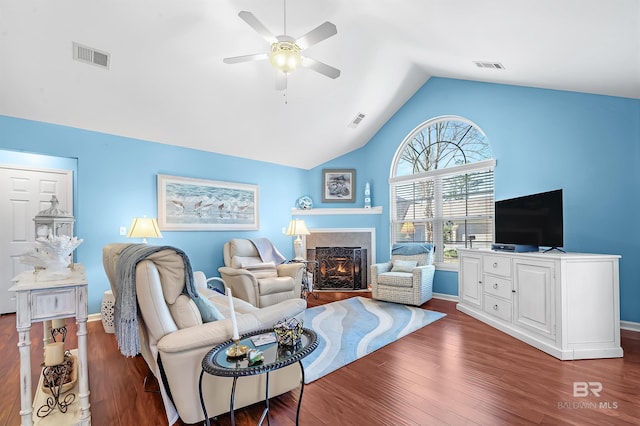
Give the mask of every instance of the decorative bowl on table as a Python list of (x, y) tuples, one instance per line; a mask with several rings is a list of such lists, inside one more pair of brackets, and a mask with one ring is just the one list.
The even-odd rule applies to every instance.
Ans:
[(301, 323), (294, 318), (277, 322), (274, 326), (274, 331), (277, 341), (279, 345), (288, 346), (294, 346), (300, 342), (301, 337), (303, 333), (303, 327)]

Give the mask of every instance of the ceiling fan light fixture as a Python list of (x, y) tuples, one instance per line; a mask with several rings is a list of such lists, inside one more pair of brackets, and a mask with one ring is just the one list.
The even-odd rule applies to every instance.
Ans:
[(296, 70), (300, 65), (302, 61), (300, 53), (300, 49), (295, 42), (285, 41), (279, 41), (272, 44), (269, 59), (272, 65), (281, 72), (290, 73)]

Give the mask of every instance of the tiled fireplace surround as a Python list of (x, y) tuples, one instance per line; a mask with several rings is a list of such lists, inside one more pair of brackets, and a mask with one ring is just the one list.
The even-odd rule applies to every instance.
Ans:
[[(309, 229), (311, 235), (306, 235), (303, 239), (303, 251), (309, 259), (308, 250), (313, 250), (319, 247), (359, 247), (366, 249), (367, 257), (367, 270), (372, 265), (376, 258), (375, 247), (375, 228), (333, 228), (329, 229)], [(367, 287), (371, 283), (367, 273)]]

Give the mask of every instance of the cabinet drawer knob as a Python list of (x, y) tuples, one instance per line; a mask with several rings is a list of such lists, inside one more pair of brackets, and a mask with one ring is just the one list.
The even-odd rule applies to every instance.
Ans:
[(497, 262), (494, 262), (493, 264), (493, 268), (497, 268), (498, 266)]
[(498, 310), (498, 306), (496, 303), (493, 307), (493, 310), (497, 311)]
[(498, 289), (498, 284), (496, 283), (494, 283), (493, 287), (494, 289)]

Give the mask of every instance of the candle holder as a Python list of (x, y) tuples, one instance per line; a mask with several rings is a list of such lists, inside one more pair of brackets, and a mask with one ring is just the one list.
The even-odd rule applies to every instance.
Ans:
[(66, 338), (67, 332), (66, 324), (59, 327), (53, 328), (52, 326), (51, 331), (51, 335), (53, 342), (57, 342), (56, 336), (60, 335), (62, 339), (63, 344), (64, 343)]
[(75, 401), (76, 395), (73, 393), (67, 393), (63, 397), (62, 395), (70, 389), (75, 383), (76, 378), (74, 376), (75, 371), (73, 358), (68, 352), (65, 356), (65, 360), (62, 364), (43, 367), (43, 390), (51, 395), (47, 398), (45, 404), (38, 408), (36, 415), (40, 418), (44, 418), (57, 408), (63, 413), (67, 412), (69, 406)]
[(245, 356), (248, 352), (250, 348), (248, 346), (239, 344), (239, 339), (233, 339), (234, 345), (229, 347), (226, 352), (227, 356), (230, 358), (241, 358)]

